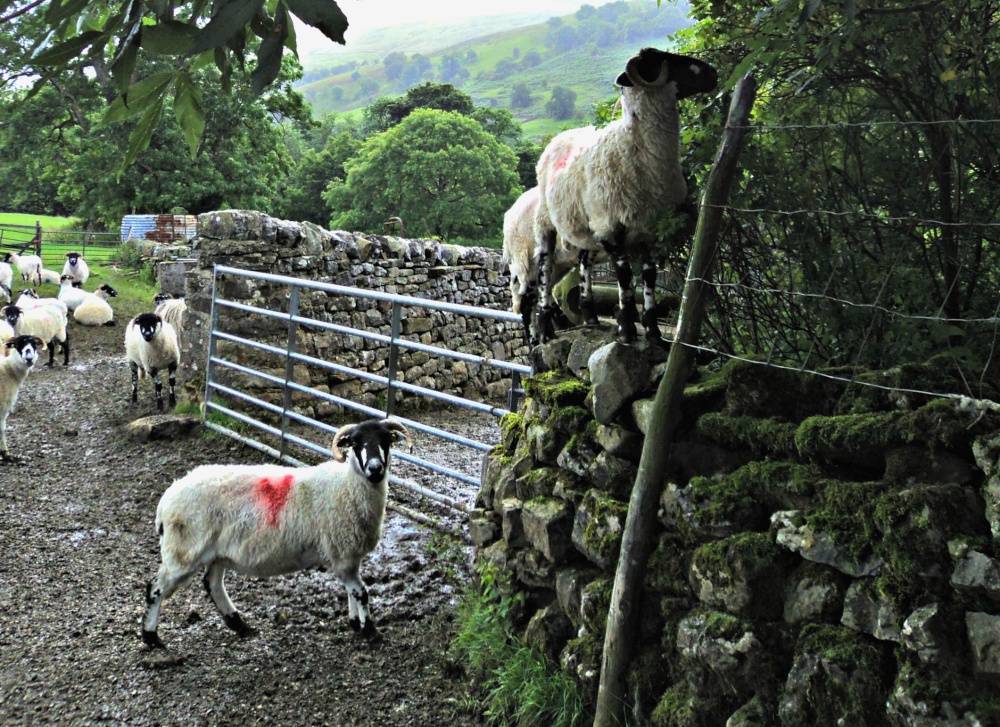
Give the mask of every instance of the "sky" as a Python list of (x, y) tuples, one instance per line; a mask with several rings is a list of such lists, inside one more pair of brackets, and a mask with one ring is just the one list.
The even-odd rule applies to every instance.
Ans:
[[(477, 0), (337, 0), (339, 6), (348, 18), (349, 26), (345, 35), (347, 43), (374, 29), (422, 21), (442, 22), (473, 17), (502, 15), (507, 13), (546, 12), (552, 15), (570, 14), (584, 4), (599, 6), (613, 0), (499, 0), (495, 2), (484, 2)], [(306, 55), (315, 50), (325, 50), (337, 45), (314, 29), (296, 20), (296, 37), (300, 55)]]

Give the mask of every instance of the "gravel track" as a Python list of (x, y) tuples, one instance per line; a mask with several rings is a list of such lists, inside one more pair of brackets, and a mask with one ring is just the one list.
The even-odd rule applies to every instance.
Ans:
[[(7, 429), (11, 450), (24, 458), (19, 465), (0, 465), (0, 713), (0, 724), (235, 725), (479, 725), (480, 719), (461, 708), (468, 691), (460, 670), (446, 656), (456, 594), (466, 579), (467, 550), (444, 545), (434, 533), (389, 513), (382, 543), (362, 566), (382, 640), (371, 645), (348, 630), (346, 596), (335, 578), (317, 570), (261, 581), (233, 575), (227, 580), (231, 597), (260, 635), (243, 640), (227, 629), (196, 581), (165, 603), (159, 631), (168, 652), (151, 652), (140, 643), (138, 623), (144, 606), (144, 588), (159, 562), (153, 519), (160, 494), (175, 478), (203, 462), (265, 462), (265, 455), (225, 438), (204, 434), (172, 442), (141, 443), (127, 438), (126, 425), (135, 418), (154, 413), (150, 383), (140, 389), (140, 406), (129, 406), (121, 327), (90, 329), (73, 326), (71, 367), (39, 368), (30, 375)], [(469, 423), (468, 436), (495, 437), (495, 424), (453, 414), (456, 424)], [(478, 474), (479, 453), (466, 453), (460, 468)], [(408, 469), (405, 475), (430, 486), (435, 479)], [(439, 509), (439, 518), (458, 527), (461, 518)], [(475, 493), (460, 490), (455, 493), (469, 503)]]

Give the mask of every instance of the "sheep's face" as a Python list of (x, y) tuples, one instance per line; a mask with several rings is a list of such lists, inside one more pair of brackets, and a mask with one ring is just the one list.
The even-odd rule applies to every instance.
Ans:
[(152, 341), (162, 326), (162, 320), (158, 315), (151, 313), (146, 313), (138, 316), (135, 320), (135, 325), (138, 327), (140, 334), (147, 343)]
[(332, 451), (335, 460), (342, 462), (350, 458), (354, 467), (373, 485), (381, 484), (387, 474), (392, 443), (403, 440), (409, 441), (408, 431), (399, 423), (388, 419), (381, 421), (370, 421), (355, 425), (348, 425), (340, 429), (334, 439)]
[(154, 305), (158, 305), (164, 302), (173, 298), (172, 294), (160, 292), (156, 294), (153, 299)]
[(622, 87), (657, 87), (672, 82), (676, 85), (676, 99), (680, 100), (692, 95), (712, 91), (718, 83), (717, 71), (711, 66), (703, 61), (691, 57), (664, 52), (654, 48), (644, 48), (627, 63), (625, 72), (620, 75), (615, 82)]
[(78, 264), (81, 257), (79, 253), (73, 252), (65, 254), (71, 267), (76, 267)]
[(2, 261), (6, 263), (11, 263), (13, 260), (13, 256), (12, 258), (13, 253), (7, 253), (3, 255)]
[(21, 335), (7, 340), (5, 344), (5, 351), (6, 355), (13, 355), (18, 357), (26, 366), (31, 367), (38, 358), (40, 352), (46, 349), (44, 341), (36, 336), (26, 335)]
[(60, 281), (61, 285), (66, 286), (67, 284), (72, 285), (75, 281), (75, 276), (69, 274), (65, 274), (60, 276)]
[(14, 305), (10, 305), (3, 308), (0, 312), (12, 328), (16, 328), (17, 324), (23, 313), (20, 307)]
[(116, 297), (118, 294), (116, 290), (108, 284), (102, 284), (99, 289), (105, 293), (107, 297)]

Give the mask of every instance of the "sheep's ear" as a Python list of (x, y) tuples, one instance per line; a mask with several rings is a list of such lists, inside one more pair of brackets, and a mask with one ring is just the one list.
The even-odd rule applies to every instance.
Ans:
[(341, 463), (347, 460), (347, 453), (341, 447), (341, 443), (350, 444), (350, 437), (357, 425), (349, 424), (340, 428), (335, 435), (331, 447), (331, 452), (334, 460)]
[(403, 424), (393, 419), (386, 419), (382, 422), (390, 431), (393, 444), (403, 440), (407, 444), (408, 450), (412, 452), (413, 446), (413, 442), (407, 429)]

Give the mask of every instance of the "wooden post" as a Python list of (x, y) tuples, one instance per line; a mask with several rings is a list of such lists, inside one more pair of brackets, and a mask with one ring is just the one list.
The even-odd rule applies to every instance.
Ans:
[(670, 349), (665, 373), (657, 391), (652, 418), (645, 439), (637, 476), (631, 496), (608, 616), (594, 727), (611, 727), (624, 724), (625, 678), (632, 655), (639, 617), (638, 607), (642, 592), (643, 575), (651, 552), (657, 512), (673, 431), (678, 421), (681, 399), (694, 357), (694, 350), (687, 344), (697, 344), (708, 292), (705, 280), (709, 279), (718, 249), (718, 240), (722, 222), (722, 207), (727, 201), (756, 91), (756, 81), (747, 75), (737, 84), (722, 141), (706, 186), (693, 243), (679, 317), (676, 337)]
[(40, 221), (36, 221), (36, 234), (34, 240), (33, 239), (35, 249), (34, 252), (35, 255), (41, 256), (42, 228)]

